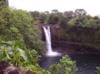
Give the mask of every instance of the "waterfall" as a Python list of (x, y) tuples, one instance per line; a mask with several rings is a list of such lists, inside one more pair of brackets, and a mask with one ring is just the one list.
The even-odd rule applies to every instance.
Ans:
[(43, 26), (44, 34), (45, 34), (46, 42), (47, 51), (46, 56), (52, 56), (50, 57), (55, 56), (60, 56), (61, 54), (52, 50), (51, 39), (51, 37), (50, 26)]

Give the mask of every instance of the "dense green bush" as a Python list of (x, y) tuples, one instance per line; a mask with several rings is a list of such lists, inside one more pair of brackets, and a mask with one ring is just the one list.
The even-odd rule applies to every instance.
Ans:
[(58, 64), (54, 64), (50, 66), (50, 70), (51, 74), (75, 74), (76, 69), (76, 65), (74, 61), (73, 61), (67, 56), (63, 56), (61, 60), (60, 58), (60, 62)]
[(24, 49), (26, 48), (22, 49), (21, 46), (22, 46), (21, 43), (20, 43), (17, 41), (12, 41), (4, 42), (6, 41), (1, 41), (0, 44), (0, 61), (5, 61), (10, 63), (14, 65), (15, 66), (22, 66), (22, 67), (28, 64), (32, 64), (35, 65), (37, 63), (38, 59), (39, 56), (35, 50)]
[(36, 25), (34, 25), (34, 21), (35, 23), (34, 18), (33, 20), (29, 13), (25, 11), (19, 10), (8, 8), (2, 8), (0, 11), (0, 39), (5, 41), (16, 40), (20, 41), (23, 45), (24, 46), (28, 48), (42, 49), (42, 44), (43, 44), (41, 40), (40, 39), (41, 35), (40, 37), (40, 33)]

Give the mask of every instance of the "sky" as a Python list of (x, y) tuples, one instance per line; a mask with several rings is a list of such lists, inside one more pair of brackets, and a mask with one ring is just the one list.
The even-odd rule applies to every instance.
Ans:
[(42, 12), (46, 11), (50, 11), (54, 9), (58, 9), (57, 10), (62, 12), (65, 11), (75, 11), (75, 9), (85, 9), (86, 10), (88, 14), (95, 16), (96, 15), (100, 15), (100, 0), (9, 0), (9, 6), (13, 8), (26, 10), (29, 11), (38, 11)]

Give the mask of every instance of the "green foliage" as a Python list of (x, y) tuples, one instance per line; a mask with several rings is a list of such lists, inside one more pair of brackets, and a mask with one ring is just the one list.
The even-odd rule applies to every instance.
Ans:
[(100, 67), (97, 67), (96, 69), (96, 73), (99, 74), (100, 74)]
[(60, 58), (60, 62), (58, 64), (54, 64), (50, 66), (50, 70), (51, 74), (74, 74), (76, 69), (76, 67), (75, 62), (71, 60), (68, 56), (63, 56), (61, 60)]
[(40, 40), (41, 38), (40, 33), (36, 25), (34, 25), (34, 22), (36, 21), (34, 21), (29, 13), (25, 11), (12, 9), (8, 8), (3, 8), (0, 12), (0, 39), (6, 41), (13, 40), (17, 40), (21, 42), (22, 44), (28, 48), (42, 49), (43, 45), (42, 41)]
[(15, 41), (10, 41), (6, 42), (2, 41), (0, 43), (0, 61), (5, 61), (9, 62), (14, 65), (17, 66), (22, 66), (22, 67), (28, 64), (33, 64), (34, 66), (37, 62), (39, 56), (35, 50), (24, 49), (26, 48), (22, 49), (21, 48), (20, 49), (21, 45), (19, 42)]
[(11, 64), (12, 64), (17, 67), (21, 67), (25, 69), (26, 70), (30, 70), (38, 74), (49, 74), (49, 72), (41, 68), (37, 63), (39, 56), (37, 52), (33, 49), (34, 50), (24, 49), (19, 48), (21, 47), (21, 43), (20, 43), (16, 41), (10, 41), (6, 42), (2, 41), (0, 43), (0, 62), (3, 61), (5, 61)]

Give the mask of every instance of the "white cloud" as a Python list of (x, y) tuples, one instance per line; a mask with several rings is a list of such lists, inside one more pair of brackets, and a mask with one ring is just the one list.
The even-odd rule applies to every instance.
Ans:
[(99, 7), (100, 3), (99, 5), (100, 1), (98, 0), (9, 0), (9, 4), (10, 6), (15, 8), (22, 9), (30, 11), (35, 11), (33, 10), (42, 11), (51, 11), (53, 9), (58, 9), (60, 11), (74, 10), (78, 8), (82, 8), (86, 10), (89, 14), (94, 15), (100, 15), (100, 8), (99, 10), (100, 5)]

